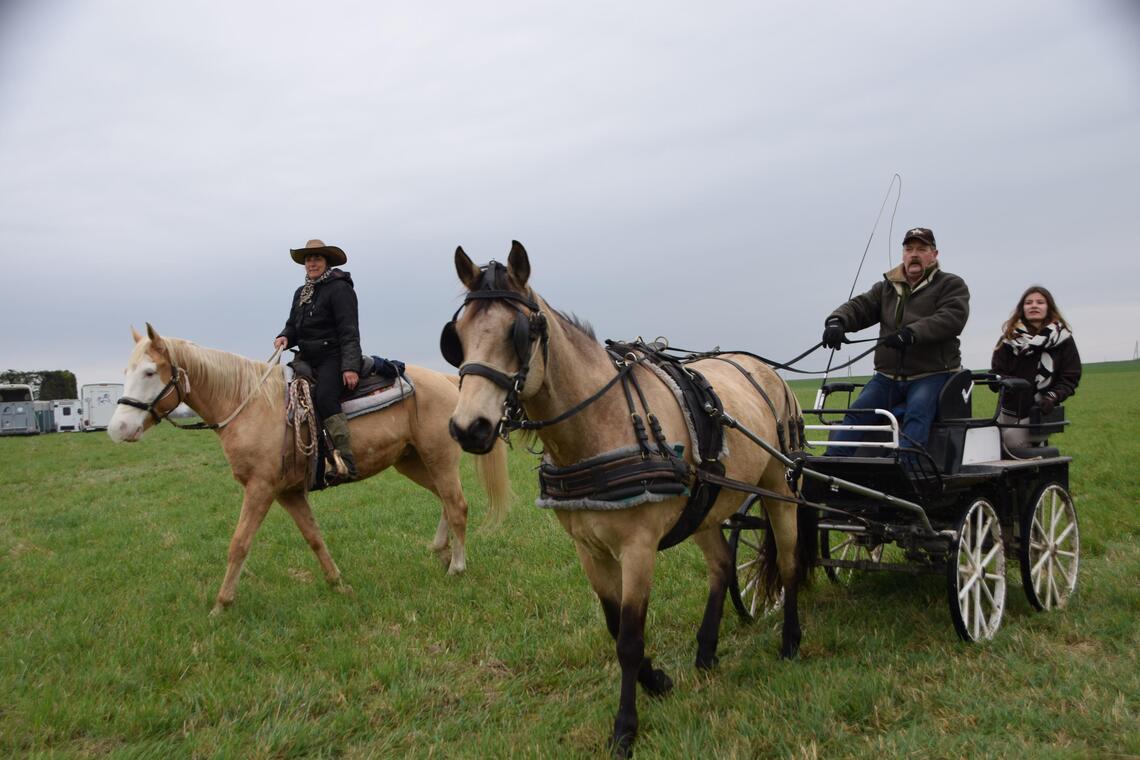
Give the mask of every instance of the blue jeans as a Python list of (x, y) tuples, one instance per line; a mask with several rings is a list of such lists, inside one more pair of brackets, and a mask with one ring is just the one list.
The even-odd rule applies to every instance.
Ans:
[[(939, 396), (943, 387), (953, 373), (942, 373), (913, 380), (893, 380), (881, 374), (875, 373), (852, 405), (851, 409), (886, 409), (898, 416), (902, 413), (901, 430), (905, 438), (899, 442), (901, 446), (925, 446), (929, 437), (930, 427), (936, 415)], [(886, 420), (880, 416), (869, 413), (848, 413), (843, 420), (843, 424), (885, 424)], [(831, 432), (830, 441), (860, 441), (865, 433), (860, 431), (839, 430)], [(825, 453), (829, 456), (852, 456), (856, 447), (849, 446), (830, 446)]]

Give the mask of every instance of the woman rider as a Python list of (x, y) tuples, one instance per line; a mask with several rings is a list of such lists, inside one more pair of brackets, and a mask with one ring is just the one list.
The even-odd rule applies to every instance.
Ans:
[(303, 249), (290, 249), (292, 259), (305, 267), (305, 282), (295, 291), (288, 320), (274, 343), (275, 348), (299, 347), (299, 358), (311, 365), (315, 379), (315, 407), (348, 471), (342, 481), (354, 480), (357, 476), (347, 421), (339, 402), (343, 387), (353, 389), (358, 383), (362, 357), (359, 334), (357, 300), (350, 274), (334, 267), (346, 264), (347, 258), (342, 249), (311, 239)]
[[(1033, 389), (1004, 393), (999, 423), (1029, 425), (1030, 408), (1037, 405), (1045, 415), (1051, 413), (1055, 406), (1074, 394), (1082, 374), (1081, 360), (1070, 327), (1061, 314), (1051, 293), (1042, 286), (1034, 285), (1025, 291), (1009, 319), (1003, 326), (1003, 333), (995, 348), (991, 363), (992, 371), (1003, 376), (1020, 377), (1030, 382)], [(1007, 449), (1029, 446), (1027, 428), (1007, 428), (1002, 430), (1003, 441)]]

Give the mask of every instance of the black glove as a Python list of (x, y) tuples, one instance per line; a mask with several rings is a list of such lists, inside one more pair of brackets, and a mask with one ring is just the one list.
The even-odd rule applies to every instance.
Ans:
[(825, 324), (825, 329), (823, 333), (822, 340), (823, 346), (833, 349), (837, 349), (841, 347), (845, 337), (845, 331), (842, 321), (836, 317), (831, 317)]
[(1042, 396), (1038, 404), (1043, 414), (1048, 415), (1052, 413), (1057, 403), (1055, 396), (1050, 392)]
[(886, 337), (883, 341), (883, 345), (896, 350), (901, 350), (915, 343), (915, 337), (913, 331), (908, 327), (903, 327), (897, 332)]

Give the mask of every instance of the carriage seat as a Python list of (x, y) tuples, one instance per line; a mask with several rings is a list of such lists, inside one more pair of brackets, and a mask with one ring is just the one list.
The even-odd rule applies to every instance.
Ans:
[(1029, 418), (1029, 427), (1027, 431), (1029, 441), (1035, 445), (1025, 447), (1007, 448), (1008, 454), (1017, 459), (1053, 458), (1061, 455), (1056, 447), (1048, 445), (1048, 437), (1052, 435), (1063, 433), (1065, 426), (1069, 424), (1063, 405), (1058, 405), (1048, 414), (1044, 414), (1040, 408), (1035, 406), (1031, 408)]
[[(935, 415), (927, 448), (941, 470), (946, 471), (943, 465), (948, 463), (946, 456), (948, 448), (950, 456), (960, 458), (965, 432), (962, 422), (972, 421), (973, 380), (971, 370), (962, 369), (952, 375), (940, 392)], [(892, 455), (892, 450), (878, 447), (858, 447), (853, 454), (859, 457), (883, 457)], [(830, 383), (824, 388), (828, 392), (852, 392), (856, 386), (851, 383)], [(901, 421), (905, 413), (905, 404), (900, 404), (889, 410)], [(872, 432), (866, 434), (865, 440), (889, 440), (885, 433)]]

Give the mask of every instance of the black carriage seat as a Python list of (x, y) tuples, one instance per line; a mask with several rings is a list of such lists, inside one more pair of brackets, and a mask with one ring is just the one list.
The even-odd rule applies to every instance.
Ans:
[[(960, 462), (968, 422), (975, 426), (981, 421), (972, 419), (973, 382), (970, 370), (962, 369), (952, 375), (941, 390), (927, 448), (937, 466), (945, 474), (958, 471), (954, 461)], [(855, 450), (855, 457), (885, 457), (894, 455), (892, 449), (876, 447), (860, 447)], [(890, 441), (888, 434), (876, 432), (865, 433), (867, 441)], [(825, 387), (831, 391), (850, 391), (855, 386), (845, 383), (834, 383)], [(898, 419), (901, 426), (905, 406), (898, 406), (891, 410)], [(902, 440), (901, 445), (906, 446), (906, 442)]]
[(1044, 414), (1039, 407), (1032, 407), (1030, 412), (1028, 434), (1029, 441), (1034, 445), (1026, 447), (1010, 448), (1005, 450), (1015, 459), (1027, 459), (1052, 458), (1061, 456), (1057, 447), (1048, 445), (1049, 436), (1063, 433), (1065, 426), (1070, 423), (1066, 418), (1064, 405), (1058, 405), (1048, 414)]

